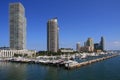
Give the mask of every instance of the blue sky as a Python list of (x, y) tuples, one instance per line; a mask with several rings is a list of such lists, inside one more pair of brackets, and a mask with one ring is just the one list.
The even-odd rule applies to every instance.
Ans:
[(78, 42), (80, 42), (82, 46), (83, 44), (83, 42), (87, 40), (88, 36), (89, 37), (93, 38), (94, 42), (99, 42), (101, 36), (104, 36), (105, 40), (105, 48), (108, 49), (120, 49), (120, 0), (1, 0), (0, 5), (0, 46), (9, 46), (9, 16), (8, 11), (9, 3), (16, 2), (21, 2), (25, 8), (25, 13), (27, 20), (27, 49), (46, 50), (47, 35), (46, 24), (49, 18), (50, 19), (56, 17), (58, 17), (58, 22), (60, 30), (59, 33), (59, 41), (60, 47), (70, 47), (75, 49), (77, 41)]

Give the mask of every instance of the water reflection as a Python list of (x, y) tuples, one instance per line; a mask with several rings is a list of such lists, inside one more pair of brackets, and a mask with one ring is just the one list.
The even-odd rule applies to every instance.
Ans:
[(2, 74), (1, 73), (0, 75), (2, 75), (2, 76), (3, 80), (14, 80), (12, 79), (17, 80), (26, 80), (25, 77), (26, 79), (25, 75), (26, 77), (26, 64), (18, 64), (6, 62), (0, 62), (0, 71), (2, 71)]
[(95, 63), (91, 65), (85, 66), (78, 69), (70, 70), (66, 70), (60, 67), (55, 67), (47, 65), (35, 64), (24, 64), (16, 63), (4, 62), (0, 62), (0, 80), (119, 80), (120, 78), (119, 74), (120, 70), (119, 67), (120, 69), (120, 56), (113, 58), (96, 63)]

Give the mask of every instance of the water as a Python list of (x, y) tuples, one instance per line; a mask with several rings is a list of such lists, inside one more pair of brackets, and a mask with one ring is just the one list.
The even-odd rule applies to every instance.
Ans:
[(71, 70), (67, 70), (63, 68), (57, 67), (53, 67), (44, 65), (36, 64), (24, 64), (16, 63), (4, 62), (0, 62), (0, 80), (120, 80), (120, 56), (119, 56), (109, 59), (96, 63), (86, 66), (82, 67), (78, 69)]

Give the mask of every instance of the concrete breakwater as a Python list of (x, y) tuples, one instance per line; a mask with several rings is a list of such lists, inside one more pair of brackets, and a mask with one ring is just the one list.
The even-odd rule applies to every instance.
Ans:
[(115, 54), (113, 55), (104, 57), (91, 60), (79, 63), (76, 63), (72, 64), (72, 65), (68, 63), (67, 66), (64, 67), (67, 69), (72, 69), (79, 68), (83, 66), (84, 66), (97, 62), (105, 60), (119, 55)]

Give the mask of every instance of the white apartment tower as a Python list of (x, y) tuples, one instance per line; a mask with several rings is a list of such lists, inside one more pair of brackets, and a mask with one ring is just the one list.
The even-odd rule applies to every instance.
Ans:
[(25, 10), (22, 4), (20, 3), (10, 3), (9, 6), (9, 19), (10, 33), (10, 48), (13, 49), (18, 50), (22, 50), (26, 48), (26, 23)]
[(53, 19), (48, 20), (47, 25), (47, 50), (53, 52), (57, 52), (59, 48), (59, 33), (58, 35), (59, 31), (58, 33), (59, 30), (58, 25), (57, 18), (53, 18)]

